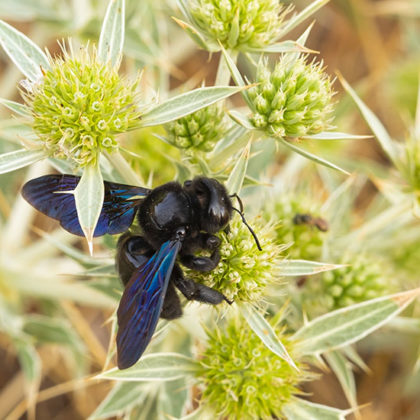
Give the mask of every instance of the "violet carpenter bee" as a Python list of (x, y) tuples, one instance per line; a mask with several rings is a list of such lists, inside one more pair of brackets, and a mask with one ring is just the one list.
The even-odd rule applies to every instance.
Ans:
[[(215, 234), (222, 230), (228, 231), (233, 211), (238, 212), (261, 250), (257, 237), (245, 220), (241, 201), (237, 195), (229, 195), (225, 187), (217, 180), (201, 176), (187, 181), (182, 185), (177, 182), (171, 182), (153, 189), (106, 182), (104, 202), (94, 236), (124, 233), (119, 239), (115, 266), (125, 287), (117, 312), (118, 324), (117, 344), (118, 366), (122, 370), (133, 365), (140, 358), (150, 341), (156, 328), (159, 317), (173, 319), (182, 316), (182, 308), (175, 287), (189, 300), (195, 300), (215, 305), (225, 301), (230, 303), (224, 295), (213, 289), (186, 278), (179, 264), (197, 271), (211, 271), (218, 265), (220, 258), (219, 250), (220, 240)], [(28, 182), (23, 186), (22, 195), (30, 204), (43, 213), (59, 221), (63, 228), (76, 235), (84, 236), (78, 220), (74, 196), (63, 192), (74, 191), (81, 177), (69, 175), (46, 175)], [(136, 215), (143, 235), (133, 235), (127, 232)], [(209, 251), (210, 256), (206, 257), (194, 255), (199, 250)], [(240, 208), (233, 207), (231, 197), (237, 197)]]

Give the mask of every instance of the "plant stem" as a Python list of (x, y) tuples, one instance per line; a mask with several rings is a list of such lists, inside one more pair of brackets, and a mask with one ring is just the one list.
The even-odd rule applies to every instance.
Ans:
[(124, 158), (119, 151), (116, 151), (112, 153), (105, 153), (105, 155), (108, 160), (118, 173), (123, 177), (124, 181), (129, 184), (136, 185), (145, 185), (145, 181), (142, 179), (141, 175), (135, 172)]

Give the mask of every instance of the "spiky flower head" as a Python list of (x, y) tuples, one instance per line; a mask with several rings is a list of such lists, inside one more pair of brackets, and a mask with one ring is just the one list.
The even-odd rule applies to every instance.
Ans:
[(276, 268), (282, 248), (275, 245), (272, 228), (270, 224), (264, 224), (262, 220), (257, 218), (249, 222), (256, 234), (261, 245), (262, 251), (259, 250), (250, 232), (239, 217), (235, 217), (230, 224), (230, 234), (222, 232), (218, 235), (222, 241), (220, 248), (221, 259), (217, 267), (209, 273), (192, 272), (188, 275), (195, 280), (217, 290), (225, 295), (228, 299), (237, 302), (258, 302), (264, 292), (266, 286), (275, 282), (278, 277)]
[(225, 121), (223, 109), (218, 104), (214, 104), (179, 119), (166, 125), (166, 130), (169, 136), (168, 141), (175, 146), (181, 149), (200, 150), (206, 152), (213, 150), (214, 145), (223, 135), (227, 129)]
[(322, 63), (306, 63), (306, 57), (302, 56), (296, 59), (292, 54), (282, 56), (275, 66), (274, 70), (271, 72), (266, 61), (262, 59), (258, 66), (256, 78), (257, 85), (248, 90), (249, 96), (254, 106), (251, 122), (255, 127), (264, 131), (274, 137), (291, 138), (320, 133), (330, 128), (332, 117), (333, 107), (331, 101), (333, 95), (331, 78), (324, 72)]
[(276, 40), (280, 33), (281, 25), (285, 12), (283, 7), (278, 0), (194, 0), (190, 2), (190, 14), (194, 24), (198, 27), (200, 31), (216, 44), (219, 42), (227, 49), (245, 50), (255, 48), (262, 48), (270, 44)]
[(323, 307), (324, 311), (328, 311), (341, 308), (385, 295), (393, 291), (392, 285), (384, 274), (384, 265), (373, 259), (363, 255), (359, 255), (352, 258), (345, 258), (342, 263), (348, 265), (341, 268), (323, 273), (318, 284), (314, 281), (308, 283), (308, 292), (312, 297), (317, 296), (318, 301)]
[(116, 69), (99, 61), (95, 49), (86, 47), (82, 48), (75, 54), (70, 42), (69, 52), (63, 47), (63, 57), (49, 58), (51, 68), (46, 70), (43, 78), (32, 86), (32, 90), (24, 94), (27, 105), (31, 108), (33, 120), (32, 125), (44, 148), (51, 157), (72, 159), (82, 166), (95, 164), (101, 151), (112, 152), (118, 147), (116, 135), (124, 132), (135, 126), (139, 117), (139, 112), (137, 108), (138, 96), (136, 92), (138, 81), (130, 83), (120, 77)]
[[(285, 252), (290, 259), (301, 259), (315, 261), (321, 259), (322, 248), (326, 235), (327, 221), (320, 217), (320, 211), (318, 206), (311, 203), (303, 194), (291, 195), (286, 194), (274, 202), (267, 206), (264, 218), (268, 221), (275, 221), (274, 228), (275, 236), (277, 244), (285, 244), (290, 245)], [(305, 216), (310, 220), (305, 220)], [(323, 226), (318, 225), (323, 222)]]
[(207, 347), (203, 353), (200, 362), (201, 367), (196, 375), (203, 386), (202, 403), (205, 407), (209, 407), (219, 418), (236, 419), (260, 419), (283, 418), (282, 411), (285, 404), (289, 402), (293, 395), (299, 393), (298, 384), (307, 379), (303, 366), (293, 355), (293, 342), (279, 330), (277, 332), (282, 342), (298, 367), (299, 371), (277, 356), (263, 344), (260, 338), (253, 332), (245, 321), (239, 317), (229, 320), (227, 325), (222, 329), (218, 327), (212, 331), (207, 331), (208, 336)]

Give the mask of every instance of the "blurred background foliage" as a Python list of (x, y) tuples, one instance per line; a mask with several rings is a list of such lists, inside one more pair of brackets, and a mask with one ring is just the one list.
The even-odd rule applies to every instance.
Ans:
[[(57, 229), (57, 224), (28, 208), (18, 194), (23, 181), (49, 171), (45, 164), (0, 176), (0, 418), (18, 419), (33, 416), (36, 401), (36, 419), (87, 419), (111, 390), (112, 382), (86, 380), (86, 376), (99, 371), (109, 363), (107, 356), (113, 324), (108, 322), (122, 289), (113, 270), (115, 239), (110, 237), (95, 246), (96, 259), (89, 258), (84, 242)], [(352, 176), (345, 182), (336, 174), (283, 152), (272, 154), (275, 147), (269, 140), (254, 146), (248, 174), (265, 180), (268, 184), (263, 218), (277, 223), (273, 228), (278, 241), (291, 246), (283, 252), (292, 258), (355, 264), (355, 268), (345, 268), (308, 278), (299, 278), (287, 285), (287, 297), (272, 289), (272, 298), (280, 307), (288, 297), (292, 302), (290, 325), (302, 323), (297, 308), (304, 307), (309, 317), (357, 301), (419, 286), (420, 250), (420, 224), (410, 215), (388, 212), (389, 190), (380, 181), (392, 172), (391, 163), (374, 139), (339, 142), (318, 142), (310, 147), (350, 171), (365, 174)], [(333, 77), (338, 69), (384, 124), (394, 139), (407, 139), (415, 115), (420, 67), (420, 2), (416, 0), (333, 0), (319, 11), (306, 47), (320, 52), (328, 71)], [(176, 14), (174, 1), (168, 0), (128, 0), (126, 6), (126, 31), (124, 72), (132, 76), (144, 66), (143, 93), (147, 99), (158, 87), (161, 97), (205, 83), (211, 86), (216, 76), (219, 53), (210, 55), (197, 47), (169, 17)], [(397, 318), (386, 328), (359, 343), (358, 348), (367, 371), (356, 369), (357, 400), (360, 405), (370, 403), (361, 409), (362, 419), (420, 419), (418, 391), (420, 384), (419, 354), (420, 332), (418, 308), (412, 306), (404, 317)], [(77, 40), (97, 39), (107, 2), (89, 0), (0, 0), (0, 17), (52, 52), (59, 52), (56, 40), (70, 36)], [(122, 145), (132, 152), (125, 155), (148, 187), (186, 176), (181, 161), (189, 161), (191, 157), (157, 138), (167, 135), (162, 128), (136, 131), (124, 136)], [(309, 400), (339, 408), (347, 408), (346, 397), (331, 372), (319, 370), (318, 379), (305, 383), (302, 388)], [(336, 124), (340, 131), (362, 134), (371, 133), (350, 98), (336, 81)], [(0, 97), (19, 101), (18, 86), (22, 75), (0, 50)], [(24, 129), (18, 119), (10, 120), (8, 110), (4, 106), (0, 110), (0, 152), (16, 149)], [(328, 233), (313, 226), (296, 226), (292, 220), (296, 213), (314, 214), (328, 221)], [(189, 342), (177, 342), (177, 332), (187, 330), (188, 310), (185, 319), (176, 322), (175, 330), (166, 333), (164, 348), (189, 347)], [(307, 0), (291, 1), (299, 11), (308, 4)], [(290, 36), (294, 39), (303, 31), (300, 26)], [(358, 289), (346, 290), (349, 282), (358, 284)], [(248, 188), (243, 194), (252, 198), (255, 190)], [(152, 405), (161, 404), (160, 400), (149, 398)], [(246, 62), (238, 65), (246, 72)], [(135, 411), (132, 418), (143, 418)], [(153, 348), (161, 348), (158, 340)], [(255, 204), (254, 213), (261, 211)]]

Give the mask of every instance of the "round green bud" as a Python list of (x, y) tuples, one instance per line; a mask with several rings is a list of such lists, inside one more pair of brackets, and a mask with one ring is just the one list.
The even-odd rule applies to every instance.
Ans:
[(262, 48), (274, 42), (280, 34), (281, 24), (285, 14), (284, 8), (278, 0), (194, 0), (189, 2), (191, 17), (194, 23), (204, 35), (216, 44), (219, 42), (227, 49), (231, 49), (244, 50), (256, 48)]
[[(331, 126), (333, 107), (331, 101), (333, 94), (330, 77), (323, 71), (322, 63), (306, 63), (305, 58), (291, 59), (289, 55), (284, 55), (280, 59), (271, 73), (266, 61), (261, 61), (257, 70), (256, 81), (258, 85), (249, 90), (249, 96), (254, 106), (254, 112), (250, 120), (256, 128), (265, 130), (270, 136), (292, 138), (315, 134), (328, 130)], [(263, 119), (267, 124), (262, 124)]]
[(116, 135), (125, 132), (136, 125), (140, 115), (136, 105), (138, 97), (137, 90), (138, 80), (132, 83), (123, 80), (118, 74), (116, 69), (100, 62), (94, 49), (82, 48), (75, 56), (70, 46), (70, 53), (63, 49), (63, 56), (58, 58), (50, 58), (50, 69), (45, 71), (44, 77), (37, 83), (32, 86), (32, 91), (25, 94), (25, 99), (31, 110), (33, 119), (32, 126), (40, 141), (51, 157), (75, 160), (81, 166), (95, 164), (101, 151), (114, 152), (118, 146)]
[(168, 136), (168, 141), (175, 146), (181, 149), (190, 149), (191, 151), (198, 150), (207, 152), (212, 150), (216, 142), (223, 136), (227, 129), (225, 115), (222, 108), (218, 104), (214, 104), (179, 119), (174, 122), (169, 123), (165, 126)]
[[(249, 420), (260, 419), (283, 418), (282, 410), (294, 394), (299, 393), (298, 384), (308, 379), (308, 375), (304, 372), (305, 366), (295, 359), (299, 372), (285, 361), (277, 356), (263, 344), (260, 338), (254, 333), (243, 319), (232, 318), (223, 329), (218, 327), (213, 331), (207, 331), (208, 336), (207, 347), (201, 356), (200, 362), (201, 367), (197, 373), (197, 377), (203, 388), (201, 403), (212, 410), (218, 418), (238, 419)], [(293, 342), (280, 331), (276, 331), (288, 351), (293, 356)]]

